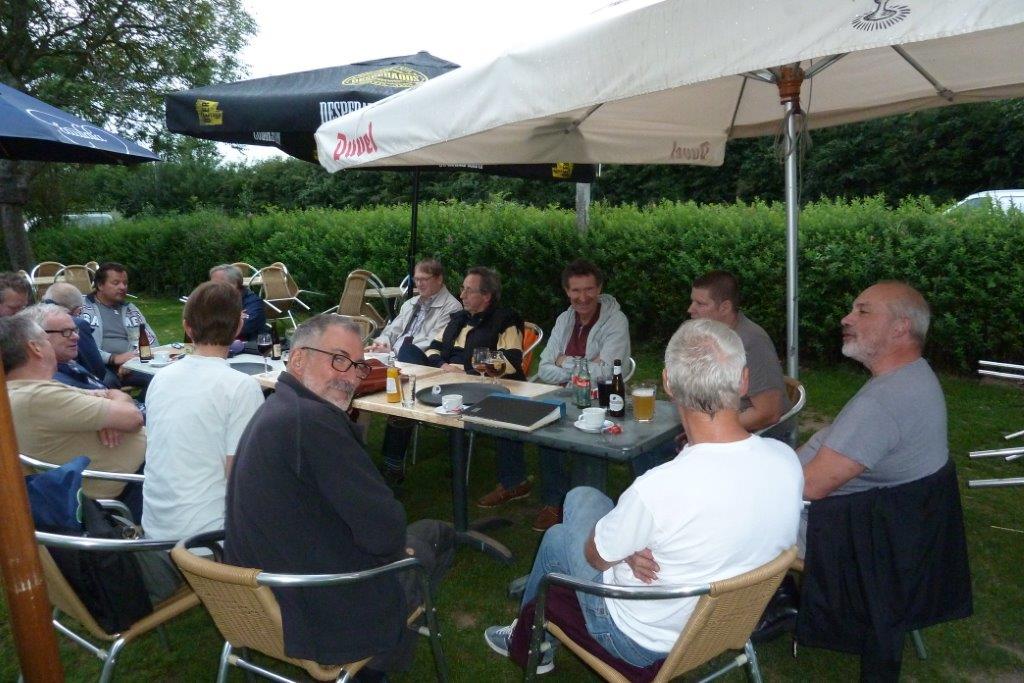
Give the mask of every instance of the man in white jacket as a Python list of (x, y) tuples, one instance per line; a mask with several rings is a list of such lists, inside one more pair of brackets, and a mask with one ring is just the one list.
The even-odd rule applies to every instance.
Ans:
[[(545, 383), (564, 384), (570, 381), (575, 358), (584, 357), (589, 361), (592, 376), (605, 372), (610, 375), (612, 364), (619, 359), (625, 367), (631, 354), (628, 319), (613, 296), (603, 293), (604, 275), (597, 266), (588, 261), (580, 259), (569, 264), (562, 272), (562, 285), (570, 303), (569, 308), (558, 316), (542, 355), (538, 379)], [(572, 458), (572, 486), (589, 485), (603, 490), (607, 466), (606, 461), (582, 455), (573, 455), (553, 449), (541, 448), (542, 506), (533, 523), (534, 530), (543, 531), (561, 520), (562, 501), (571, 484), (566, 460)]]

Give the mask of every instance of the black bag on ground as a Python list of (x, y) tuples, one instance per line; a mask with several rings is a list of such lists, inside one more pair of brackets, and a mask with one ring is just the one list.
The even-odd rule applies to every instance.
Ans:
[[(92, 551), (60, 548), (47, 548), (56, 564), (72, 588), (93, 617), (109, 633), (120, 632), (153, 611), (138, 560), (133, 552)], [(84, 531), (83, 536), (110, 539), (133, 539), (139, 536), (139, 529), (127, 521), (104, 510), (96, 501), (83, 496), (81, 501)]]
[(777, 590), (768, 603), (757, 625), (751, 635), (750, 640), (755, 643), (761, 643), (769, 641), (785, 633), (794, 631), (800, 604), (800, 592), (795, 579), (791, 573), (787, 573)]

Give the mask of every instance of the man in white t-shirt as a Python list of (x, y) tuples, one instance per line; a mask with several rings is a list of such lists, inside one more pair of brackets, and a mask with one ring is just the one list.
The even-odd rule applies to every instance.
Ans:
[[(746, 358), (740, 337), (723, 323), (711, 320), (689, 320), (679, 328), (666, 347), (663, 383), (675, 402), (690, 441), (673, 460), (640, 476), (621, 496), (617, 505), (594, 488), (576, 488), (567, 495), (563, 522), (546, 531), (524, 592), (522, 606), (534, 600), (543, 574), (555, 571), (614, 586), (656, 585), (668, 588), (707, 583), (735, 576), (767, 563), (795, 542), (801, 508), (802, 471), (793, 449), (779, 441), (750, 435), (739, 422), (740, 398), (747, 390)], [(640, 668), (666, 657), (689, 618), (698, 598), (656, 601), (624, 601), (577, 593), (589, 633), (612, 655)], [(487, 628), (485, 638), (492, 649), (507, 656), (511, 626)], [(546, 655), (538, 671), (553, 669), (553, 661)]]
[(147, 431), (148, 435), (146, 477), (143, 488), (143, 527), (148, 538), (177, 539), (224, 527), (226, 486), (238, 440), (252, 416), (263, 401), (262, 391), (254, 378), (231, 368), (227, 361), (228, 349), (243, 324), (240, 293), (232, 285), (208, 281), (196, 288), (190, 295), (184, 310), (183, 327), (194, 343), (194, 352), (157, 373), (150, 385), (147, 397)]

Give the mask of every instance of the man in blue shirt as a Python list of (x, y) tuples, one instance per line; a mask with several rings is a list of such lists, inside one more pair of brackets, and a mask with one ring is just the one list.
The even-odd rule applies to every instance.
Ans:
[(210, 269), (209, 274), (210, 281), (227, 283), (235, 287), (241, 295), (244, 321), (241, 329), (238, 334), (237, 339), (255, 343), (258, 334), (267, 330), (267, 323), (262, 299), (250, 289), (243, 284), (243, 275), (237, 267), (229, 264), (221, 264)]
[(71, 316), (78, 330), (79, 335), (78, 344), (78, 354), (75, 361), (87, 371), (96, 377), (103, 378), (105, 373), (105, 366), (97, 345), (92, 335), (92, 329), (88, 321), (80, 316), (84, 306), (84, 296), (74, 285), (64, 282), (52, 284), (46, 291), (42, 303), (55, 304), (64, 308)]

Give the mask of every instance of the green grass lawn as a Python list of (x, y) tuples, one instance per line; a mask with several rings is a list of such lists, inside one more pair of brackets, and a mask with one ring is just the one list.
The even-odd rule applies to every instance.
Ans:
[[(950, 447), (960, 472), (974, 583), (975, 617), (924, 631), (930, 658), (920, 662), (908, 646), (902, 671), (906, 680), (1021, 680), (1024, 675), (1024, 588), (1019, 568), (1024, 544), (1024, 489), (966, 489), (967, 479), (1021, 475), (1021, 464), (992, 460), (968, 461), (968, 450), (1006, 446), (1001, 435), (1024, 428), (1024, 393), (1015, 387), (967, 378), (942, 376), (949, 409)], [(519, 681), (522, 671), (488, 650), (481, 633), (487, 625), (509, 622), (516, 615), (516, 605), (504, 597), (507, 581), (528, 572), (540, 535), (529, 529), (537, 498), (512, 503), (504, 512), (514, 523), (491, 533), (515, 552), (518, 560), (508, 567), (468, 549), (460, 550), (451, 573), (438, 595), (445, 652), (455, 681)], [(167, 651), (153, 635), (127, 647), (118, 666), (119, 680), (212, 681), (222, 640), (203, 610), (195, 610), (167, 626), (172, 648)], [(417, 463), (409, 468), (403, 499), (410, 519), (429, 517), (451, 519), (450, 482), (447, 476), (447, 443), (439, 429), (422, 429)], [(758, 647), (763, 673), (768, 680), (850, 680), (856, 678), (859, 664), (854, 656), (802, 647), (794, 660), (788, 636)], [(808, 389), (808, 405), (801, 417), (802, 440), (833, 416), (868, 377), (864, 371), (850, 363), (836, 366), (804, 368), (801, 378)], [(180, 339), (180, 303), (143, 299), (139, 303), (163, 342)], [(495, 480), (493, 448), (482, 439), (472, 463), (471, 501), (491, 488)], [(68, 681), (94, 681), (100, 669), (96, 660), (61, 640), (61, 652)], [(17, 670), (5, 606), (0, 624), (0, 681), (14, 680)], [(593, 676), (571, 654), (560, 652), (555, 671), (548, 678), (553, 681), (587, 680)], [(421, 643), (413, 671), (393, 678), (399, 681), (428, 680), (434, 676), (427, 643)], [(637, 379), (655, 379), (660, 373), (660, 350), (650, 347), (639, 350)], [(630, 482), (624, 467), (613, 468), (609, 486), (616, 495)], [(369, 450), (377, 459), (384, 425), (375, 418), (369, 437)], [(275, 664), (286, 675), (298, 676), (297, 670)], [(733, 672), (726, 680), (742, 680), (743, 672)], [(235, 669), (232, 680), (243, 680)], [(536, 462), (530, 462), (531, 472), (537, 472)], [(470, 515), (481, 513), (471, 505)]]

